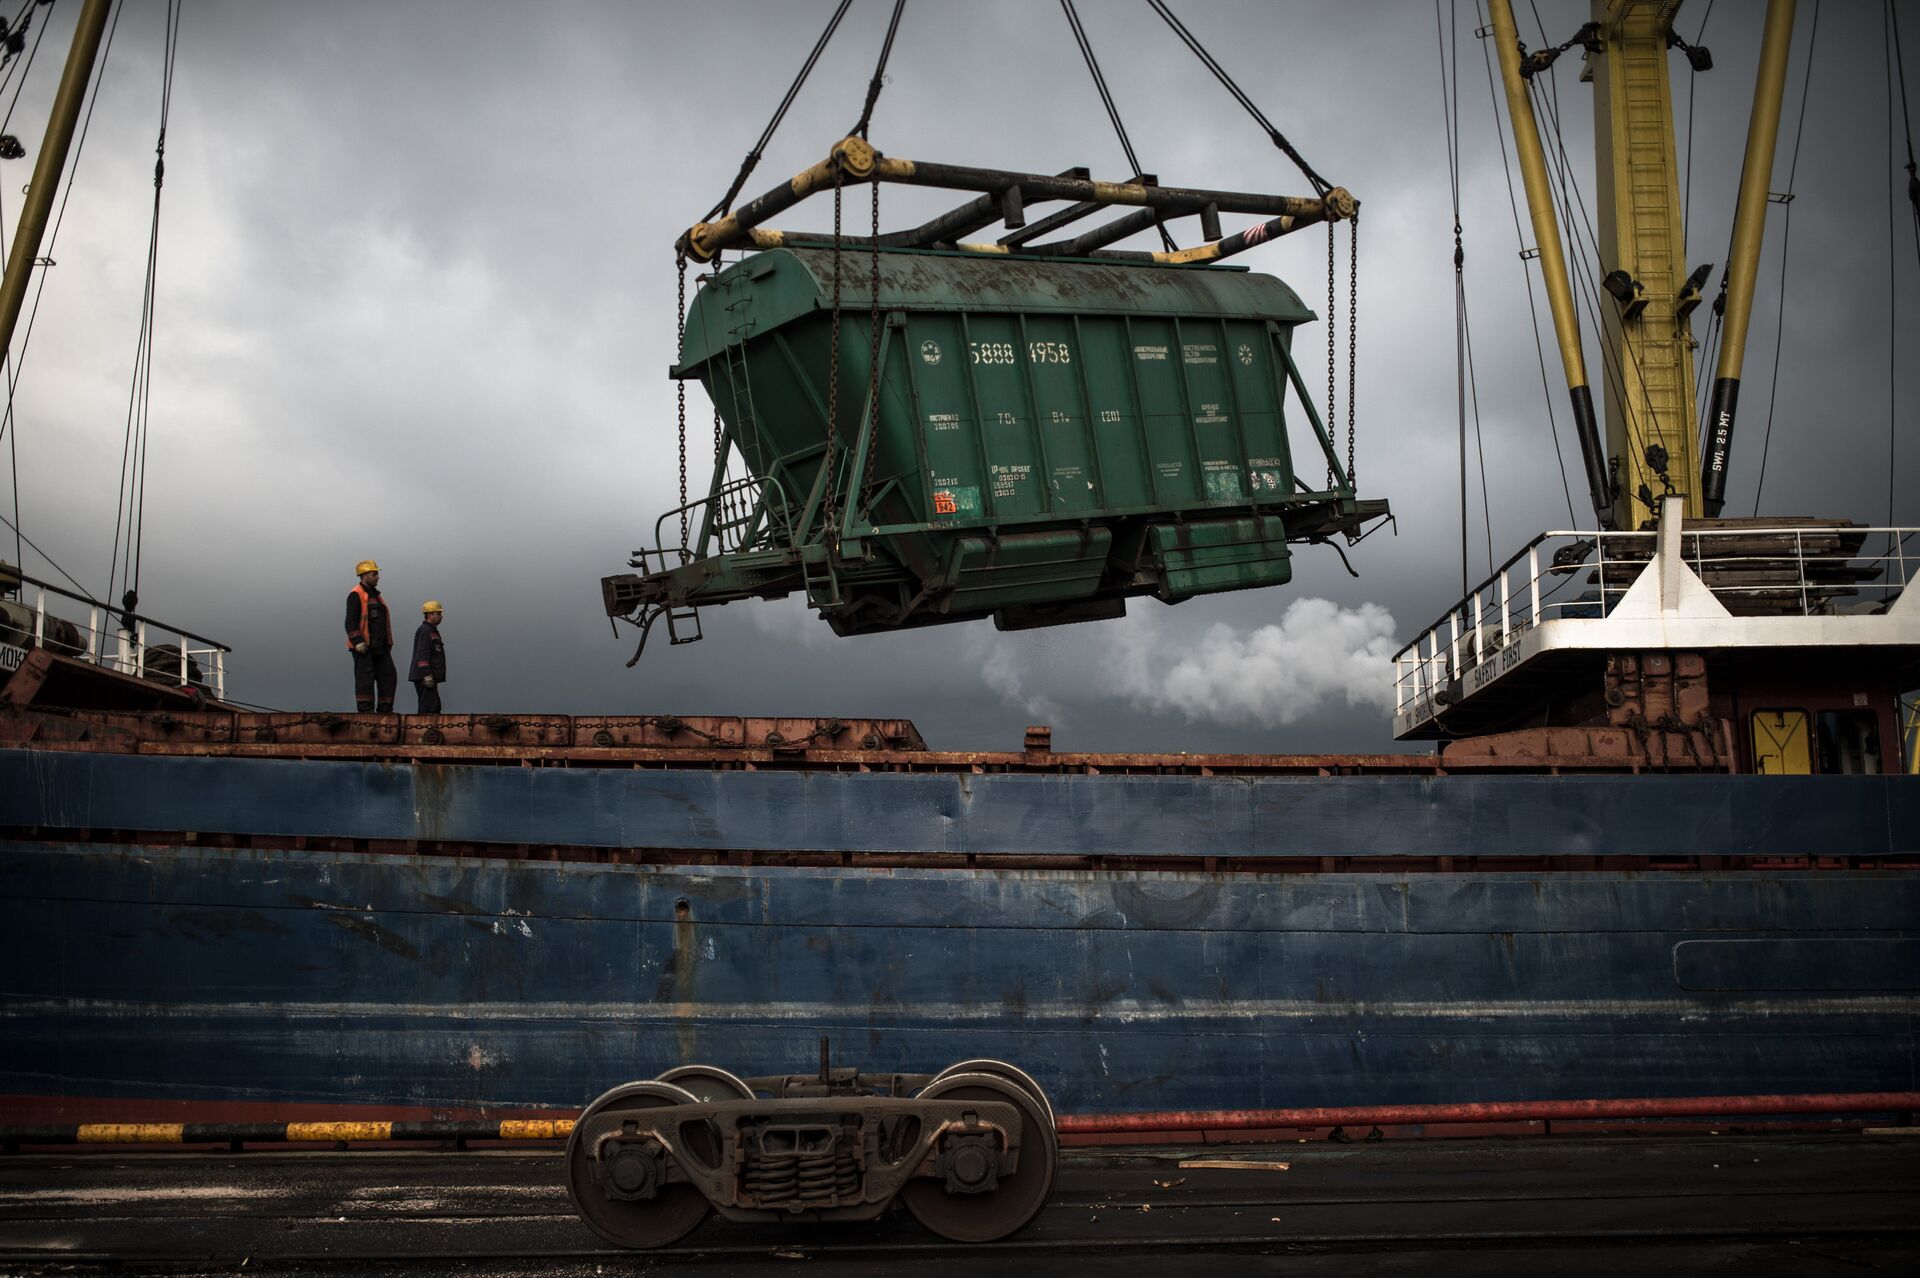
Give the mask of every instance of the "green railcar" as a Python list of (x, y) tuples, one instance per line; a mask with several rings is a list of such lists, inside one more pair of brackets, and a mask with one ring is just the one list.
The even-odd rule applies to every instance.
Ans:
[[(698, 379), (718, 408), (724, 429), (707, 497), (661, 517), (654, 546), (635, 554), (636, 569), (603, 581), (608, 614), (647, 622), (662, 611), (679, 619), (702, 604), (801, 591), (842, 635), (991, 616), (1005, 629), (1122, 615), (1128, 596), (1152, 595), (1171, 603), (1199, 594), (1288, 582), (1291, 543), (1352, 534), (1387, 511), (1385, 502), (1357, 500), (1290, 355), (1293, 328), (1316, 317), (1280, 279), (1229, 267), (1195, 269), (943, 252), (776, 248), (728, 266), (698, 292), (675, 377)], [(723, 464), (736, 454), (746, 473), (729, 479)], [(681, 514), (689, 518), (685, 556), (678, 541)]]

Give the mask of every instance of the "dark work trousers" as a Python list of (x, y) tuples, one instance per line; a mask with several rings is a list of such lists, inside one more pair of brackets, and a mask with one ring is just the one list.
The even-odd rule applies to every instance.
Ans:
[[(397, 671), (389, 650), (371, 649), (366, 653), (352, 652), (355, 681), (356, 709), (361, 712), (392, 713), (397, 685)], [(378, 696), (376, 705), (376, 684)]]
[(438, 714), (442, 713), (439, 686), (429, 686), (422, 682), (415, 682), (414, 686), (418, 697), (418, 714)]

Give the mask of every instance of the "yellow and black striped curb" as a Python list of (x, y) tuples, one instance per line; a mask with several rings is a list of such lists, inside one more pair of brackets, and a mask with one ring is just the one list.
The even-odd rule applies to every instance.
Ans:
[(350, 1143), (412, 1141), (549, 1141), (566, 1139), (574, 1127), (574, 1118), (471, 1121), (451, 1120), (398, 1121), (352, 1120), (269, 1123), (95, 1123), (31, 1126), (0, 1126), (0, 1146), (11, 1149), (26, 1145), (122, 1144), (172, 1143), (183, 1144), (222, 1143)]

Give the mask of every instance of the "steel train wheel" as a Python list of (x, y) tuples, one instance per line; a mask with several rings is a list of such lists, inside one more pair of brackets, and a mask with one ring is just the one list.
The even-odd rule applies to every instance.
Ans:
[(908, 1181), (899, 1196), (916, 1220), (935, 1235), (954, 1242), (985, 1243), (1007, 1237), (1029, 1224), (1050, 1198), (1057, 1162), (1057, 1143), (1042, 1101), (1013, 1080), (989, 1073), (963, 1073), (940, 1077), (918, 1094), (923, 1099), (1002, 1101), (1012, 1103), (1021, 1111), (1023, 1130), (1018, 1171), (1001, 1179), (995, 1189), (979, 1193), (951, 1193), (940, 1179), (917, 1177)]
[(693, 1093), (695, 1097), (704, 1102), (716, 1102), (754, 1099), (755, 1093), (744, 1081), (726, 1070), (704, 1064), (692, 1064), (673, 1068), (659, 1075), (656, 1081), (675, 1085)]
[[(1055, 1155), (1054, 1163), (1057, 1170), (1057, 1122), (1049, 1098), (1036, 1081), (1024, 1071), (1008, 1063), (996, 1060), (981, 1058), (953, 1064), (934, 1077), (936, 1083), (945, 1078), (964, 1073), (989, 1074), (1014, 1083), (1030, 1093), (1044, 1111), (1047, 1122), (1047, 1135)], [(1052, 1197), (1053, 1178), (1050, 1174), (1046, 1197)]]
[[(565, 1151), (567, 1188), (573, 1205), (588, 1227), (603, 1239), (623, 1247), (642, 1249), (661, 1247), (677, 1241), (699, 1226), (711, 1211), (707, 1198), (690, 1184), (676, 1182), (662, 1187), (655, 1198), (643, 1200), (610, 1200), (593, 1177), (593, 1155), (582, 1140), (590, 1119), (625, 1111), (638, 1112), (699, 1102), (691, 1090), (672, 1084), (653, 1080), (626, 1083), (605, 1093), (589, 1106), (576, 1122)], [(718, 1142), (708, 1149), (692, 1151), (702, 1158), (717, 1159)]]
[(1045, 1092), (1029, 1074), (1015, 1066), (1002, 1061), (980, 1058), (956, 1063), (941, 1071), (932, 1081), (936, 1082), (949, 1076), (962, 1073), (986, 1073), (1005, 1078), (1016, 1083), (1031, 1093), (1038, 1101), (1044, 1110), (1050, 1127), (1057, 1126), (1054, 1111)]

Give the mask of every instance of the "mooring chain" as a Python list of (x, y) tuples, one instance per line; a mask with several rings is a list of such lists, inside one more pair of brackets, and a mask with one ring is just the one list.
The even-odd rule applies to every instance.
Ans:
[[(1325, 318), (1327, 333), (1327, 407), (1325, 426), (1329, 451), (1335, 446), (1333, 433), (1336, 420), (1336, 294), (1335, 221), (1329, 216), (1327, 220), (1327, 309)], [(1327, 471), (1327, 487), (1330, 492), (1336, 487), (1336, 476), (1334, 463), (1330, 458)]]
[[(680, 557), (683, 564), (690, 560), (687, 467), (686, 420), (686, 384), (683, 376), (676, 379), (677, 397), (679, 491)], [(677, 364), (683, 365), (685, 356), (686, 308), (685, 304), (687, 259), (683, 252), (676, 255), (678, 276), (677, 291)]]
[(842, 300), (842, 213), (843, 173), (837, 156), (834, 165), (831, 309), (830, 354), (826, 443), (822, 466), (822, 507), (823, 527), (831, 547), (834, 465), (838, 413)]
[(877, 523), (871, 507), (873, 482), (880, 437), (880, 388), (881, 310), (879, 301), (880, 279), (879, 229), (880, 219), (880, 183), (877, 178), (871, 183), (870, 282), (870, 370), (867, 427), (867, 449), (862, 480), (862, 503), (869, 523)]
[(1356, 462), (1355, 399), (1357, 361), (1357, 266), (1358, 244), (1358, 209), (1350, 219), (1349, 366), (1347, 410), (1347, 477), (1349, 486), (1357, 492)]

